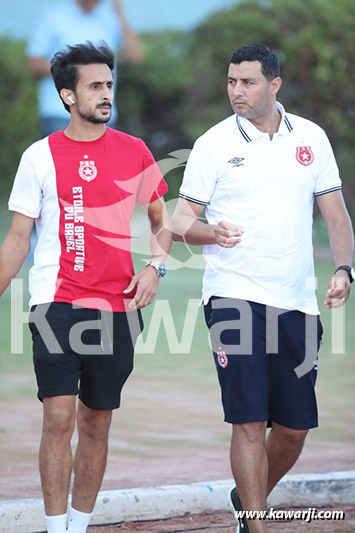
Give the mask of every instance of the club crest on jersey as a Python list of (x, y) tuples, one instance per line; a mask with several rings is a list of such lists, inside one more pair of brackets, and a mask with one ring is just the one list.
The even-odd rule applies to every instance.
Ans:
[(84, 160), (85, 161), (80, 161), (80, 166), (78, 172), (79, 172), (79, 176), (84, 180), (88, 182), (90, 182), (96, 178), (98, 173), (97, 169), (95, 165), (94, 161)]
[(217, 360), (220, 367), (225, 368), (228, 366), (229, 361), (227, 355), (225, 351), (218, 351), (217, 354)]
[(311, 149), (311, 147), (307, 146), (298, 146), (300, 147), (296, 147), (296, 158), (299, 163), (305, 166), (307, 166), (313, 163), (314, 159), (314, 155)]

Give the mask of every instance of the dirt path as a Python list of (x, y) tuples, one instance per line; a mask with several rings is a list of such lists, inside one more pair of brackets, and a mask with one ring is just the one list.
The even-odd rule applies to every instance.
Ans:
[[(138, 374), (126, 386), (122, 408), (115, 413), (111, 431), (109, 460), (102, 490), (135, 488), (226, 479), (230, 479), (229, 452), (230, 427), (224, 423), (220, 403), (218, 387), (214, 386), (206, 388), (176, 379), (172, 375), (170, 380), (146, 377)], [(40, 483), (37, 464), (42, 412), (41, 405), (32, 394), (29, 399), (28, 390), (34, 390), (32, 373), (4, 380), (3, 394), (0, 400), (1, 421), (0, 426), (0, 499), (31, 498), (41, 498)], [(331, 399), (325, 390), (322, 398), (321, 427), (311, 432), (302, 455), (290, 474), (355, 469), (355, 449), (350, 429), (354, 416), (353, 405), (339, 394)], [(158, 522), (126, 523), (110, 526), (89, 528), (89, 533), (128, 533), (133, 532), (156, 533), (178, 533), (193, 531), (209, 533), (235, 533), (236, 527), (231, 513), (214, 515), (196, 516)], [(278, 533), (291, 533), (305, 531), (332, 533), (342, 532), (346, 533), (355, 532), (355, 507), (347, 507), (347, 519), (343, 522), (314, 522), (310, 524), (303, 522), (271, 523), (268, 531)], [(14, 384), (10, 379), (15, 379), (17, 389), (24, 390), (23, 394), (11, 394)], [(341, 417), (336, 417), (336, 412), (341, 413)]]
[[(109, 459), (102, 490), (145, 487), (226, 479), (232, 478), (229, 463), (229, 448), (230, 428), (223, 420), (217, 387), (207, 394), (198, 388), (193, 389), (186, 385), (170, 388), (168, 384), (155, 382), (147, 386), (145, 379), (138, 376), (127, 385), (122, 408), (115, 413), (111, 431)], [(41, 404), (34, 398), (30, 399), (18, 397), (0, 401), (1, 418), (0, 431), (0, 499), (41, 497), (40, 483), (37, 465), (42, 413)], [(327, 412), (321, 421), (323, 427), (310, 433), (303, 454), (290, 473), (305, 473), (355, 469), (355, 449), (352, 438), (339, 438), (347, 434), (349, 427), (346, 420), (346, 411), (342, 410), (343, 420), (335, 420)], [(353, 416), (352, 406), (348, 405), (349, 416)], [(167, 402), (162, 402), (162, 398), (167, 398)]]
[[(217, 386), (207, 393), (198, 387), (192, 388), (190, 384), (176, 383), (173, 387), (165, 381), (152, 380), (149, 384), (144, 377), (136, 376), (126, 386), (122, 408), (115, 413), (110, 436), (110, 450), (108, 464), (102, 490), (144, 487), (217, 480), (232, 478), (229, 463), (229, 448), (230, 428), (223, 420)], [(0, 401), (1, 418), (0, 431), (0, 499), (41, 497), (40, 484), (37, 466), (38, 449), (41, 429), (42, 407), (36, 398), (9, 397)], [(348, 419), (354, 416), (352, 406), (343, 402), (341, 419), (334, 419), (332, 411), (321, 413), (321, 428), (311, 431), (301, 457), (290, 473), (322, 472), (353, 469), (355, 464), (355, 449), (352, 438), (346, 438), (349, 433)], [(32, 375), (23, 378), (23, 386), (32, 387)], [(10, 390), (13, 384), (7, 383)]]

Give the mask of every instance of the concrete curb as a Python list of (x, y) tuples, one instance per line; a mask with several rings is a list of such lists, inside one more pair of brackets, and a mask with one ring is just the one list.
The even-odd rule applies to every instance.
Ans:
[[(90, 525), (102, 525), (116, 523), (121, 521), (154, 520), (182, 516), (187, 513), (196, 514), (203, 512), (225, 511), (229, 509), (227, 496), (234, 483), (232, 479), (207, 483), (197, 483), (186, 485), (174, 485), (155, 488), (142, 488), (126, 490), (103, 491), (99, 493), (92, 520)], [(268, 500), (268, 505), (274, 507), (281, 505), (289, 506), (312, 507), (353, 504), (355, 500), (355, 471), (346, 471), (321, 474), (288, 475), (281, 480)], [(5, 533), (37, 533), (45, 530), (44, 513), (42, 500), (29, 499), (4, 501), (0, 502), (0, 532)]]

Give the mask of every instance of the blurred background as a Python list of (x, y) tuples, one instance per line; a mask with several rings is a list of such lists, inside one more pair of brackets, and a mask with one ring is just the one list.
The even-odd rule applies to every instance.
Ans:
[[(355, 216), (355, 48), (354, 43), (355, 3), (347, 0), (173, 0), (127, 0), (124, 5), (127, 18), (142, 40), (145, 58), (141, 64), (129, 64), (119, 57), (117, 69), (118, 89), (119, 129), (144, 139), (158, 160), (167, 158), (170, 152), (191, 148), (196, 138), (213, 125), (231, 114), (226, 92), (226, 71), (232, 52), (241, 45), (259, 41), (276, 50), (280, 58), (283, 83), (279, 98), (287, 110), (315, 121), (326, 130), (334, 149), (343, 181), (343, 190), (349, 211)], [(229, 428), (223, 421), (217, 381), (202, 316), (200, 311), (189, 353), (171, 353), (168, 335), (161, 326), (154, 353), (137, 353), (135, 372), (125, 388), (123, 406), (116, 415), (111, 438), (111, 454), (104, 488), (111, 488), (228, 478), (230, 474), (228, 462)], [(319, 430), (312, 432), (296, 470), (308, 472), (353, 468), (355, 461), (355, 420), (354, 415), (355, 363), (354, 294), (346, 307), (346, 353), (332, 354), (331, 313), (322, 307), (328, 278), (334, 269), (325, 228), (317, 213), (314, 230), (319, 299), (325, 331), (320, 363), (318, 389), (321, 423)], [(5, 205), (22, 151), (41, 136), (37, 108), (36, 81), (28, 74), (25, 61), (26, 41), (35, 22), (43, 9), (55, 4), (55, 0), (14, 0), (8, 2), (0, 20), (0, 177), (0, 238), (4, 237), (11, 221)], [(22, 497), (40, 494), (37, 472), (37, 451), (40, 432), (41, 408), (35, 397), (35, 381), (32, 368), (30, 340), (26, 325), (24, 355), (10, 353), (10, 293), (9, 289), (0, 302), (0, 316), (2, 332), (0, 406), (2, 411), (0, 453), (3, 460), (1, 497)], [(169, 302), (178, 340), (183, 336), (188, 298), (200, 299), (202, 270), (185, 268), (170, 272), (161, 283), (158, 298)], [(177, 168), (166, 175), (169, 186), (168, 200), (176, 199), (184, 168)], [(183, 263), (194, 253), (177, 243), (171, 253)], [(154, 306), (144, 311), (146, 341)], [(19, 276), (27, 279), (29, 262)], [(139, 463), (140, 476), (131, 477)], [(26, 293), (22, 304), (25, 311), (28, 299)]]
[[(227, 66), (232, 52), (241, 45), (253, 42), (263, 42), (278, 52), (281, 63), (283, 85), (279, 98), (289, 112), (294, 112), (315, 121), (326, 130), (334, 148), (344, 183), (344, 192), (350, 212), (355, 213), (355, 48), (353, 44), (353, 31), (355, 27), (355, 3), (347, 0), (251, 0), (242, 1), (224, 0), (177, 1), (151, 0), (148, 4), (142, 0), (131, 0), (124, 3), (124, 9), (132, 27), (139, 33), (143, 43), (145, 58), (142, 64), (128, 64), (119, 60), (117, 72), (120, 121), (119, 129), (143, 138), (158, 159), (166, 157), (169, 152), (180, 149), (191, 148), (196, 137), (231, 113), (225, 91)], [(20, 155), (26, 147), (40, 136), (36, 105), (36, 82), (26, 71), (24, 53), (27, 39), (34, 24), (44, 7), (55, 4), (56, 0), (37, 0), (33, 2), (13, 0), (7, 4), (0, 21), (1, 50), (0, 63), (0, 103), (2, 114), (0, 125), (0, 157), (1, 193), (4, 198), (8, 195)], [(170, 187), (170, 198), (176, 197), (181, 178), (181, 173), (167, 176)]]

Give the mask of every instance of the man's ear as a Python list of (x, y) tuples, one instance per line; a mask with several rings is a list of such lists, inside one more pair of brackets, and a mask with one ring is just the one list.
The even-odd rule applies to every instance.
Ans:
[(282, 84), (282, 79), (279, 77), (275, 77), (270, 83), (270, 92), (272, 95), (276, 95), (278, 92)]
[(60, 92), (60, 95), (66, 105), (71, 106), (74, 104), (75, 104), (75, 99), (74, 94), (72, 90), (64, 89), (63, 88)]

